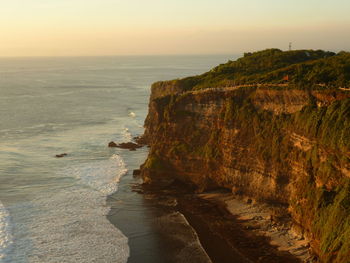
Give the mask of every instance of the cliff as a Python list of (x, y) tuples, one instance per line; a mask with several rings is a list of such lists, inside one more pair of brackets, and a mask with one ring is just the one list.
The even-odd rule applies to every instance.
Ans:
[[(310, 86), (287, 83), (251, 84), (252, 80), (227, 87), (218, 85), (229, 78), (219, 75), (220, 82), (213, 81), (205, 75), (187, 79), (155, 83), (152, 88), (152, 93), (149, 106), (149, 113), (145, 122), (145, 133), (143, 137), (150, 146), (149, 156), (142, 168), (142, 173), (145, 183), (157, 182), (166, 184), (176, 179), (191, 184), (201, 191), (220, 187), (230, 189), (234, 194), (246, 196), (257, 202), (268, 203), (279, 211), (275, 216), (290, 217), (296, 229), (311, 241), (312, 248), (319, 257), (321, 262), (348, 262), (350, 247), (350, 91), (340, 89), (333, 84), (339, 81), (331, 78), (329, 82), (319, 85), (319, 76), (315, 77), (317, 83), (304, 82)], [(269, 73), (262, 64), (263, 75), (270, 75), (277, 70), (282, 72), (290, 68), (313, 64), (342, 55), (336, 55), (326, 58), (320, 53), (322, 58), (315, 55), (307, 56), (310, 60), (289, 61), (278, 68), (271, 66)], [(255, 55), (250, 54), (246, 56), (250, 59)], [(207, 88), (210, 82), (214, 88)], [(255, 70), (261, 79), (260, 72)], [(278, 73), (276, 79), (281, 79)]]

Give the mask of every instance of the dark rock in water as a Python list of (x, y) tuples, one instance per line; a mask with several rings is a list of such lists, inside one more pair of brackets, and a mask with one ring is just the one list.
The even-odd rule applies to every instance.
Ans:
[(137, 136), (132, 138), (134, 139), (133, 140), (138, 143), (139, 143), (140, 139), (141, 141), (142, 136)]
[(144, 137), (142, 136), (136, 136), (138, 137), (134, 137), (133, 139), (138, 145), (142, 145), (143, 146), (147, 144), (147, 143)]
[(110, 143), (109, 141), (108, 147), (117, 147), (117, 144), (115, 142), (111, 141)]
[(143, 146), (132, 142), (128, 142), (126, 143), (121, 143), (116, 146), (116, 147), (124, 149), (128, 149), (132, 151), (137, 150), (135, 149), (140, 148)]
[(64, 157), (68, 155), (67, 153), (61, 153), (63, 154), (58, 154), (54, 157), (59, 158), (60, 158)]
[(108, 147), (115, 147), (123, 149), (129, 149), (130, 151), (134, 151), (138, 148), (141, 148), (142, 146), (142, 145), (131, 142), (116, 144), (115, 142), (111, 141), (108, 145)]
[(134, 170), (133, 171), (133, 176), (139, 176), (141, 174), (141, 170), (140, 169), (136, 169)]

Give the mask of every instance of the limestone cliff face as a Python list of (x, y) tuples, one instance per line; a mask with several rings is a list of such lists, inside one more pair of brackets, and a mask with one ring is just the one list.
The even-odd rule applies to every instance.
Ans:
[(243, 195), (260, 202), (267, 202), (283, 211), (285, 216), (291, 216), (295, 226), (308, 238), (312, 240), (312, 246), (322, 262), (347, 262), (350, 251), (350, 93), (335, 91), (313, 91), (282, 89), (259, 87), (209, 89), (198, 91), (188, 91), (173, 82), (160, 82), (153, 85), (149, 108), (149, 113), (145, 123), (145, 133), (144, 138), (150, 146), (149, 156), (142, 168), (142, 174), (146, 183), (159, 182), (166, 182), (176, 179), (192, 184), (200, 191), (220, 187), (228, 188), (236, 194)]

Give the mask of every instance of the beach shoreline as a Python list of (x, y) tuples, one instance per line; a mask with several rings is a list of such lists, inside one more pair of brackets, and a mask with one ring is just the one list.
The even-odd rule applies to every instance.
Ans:
[(234, 195), (226, 189), (219, 189), (211, 192), (197, 193), (193, 187), (178, 181), (173, 181), (164, 185), (164, 182), (155, 182), (151, 184), (145, 184), (137, 171), (129, 170), (127, 174), (121, 179), (118, 191), (108, 198), (108, 204), (111, 208), (108, 218), (110, 222), (123, 232), (129, 238), (130, 255), (127, 263), (150, 262), (172, 262), (176, 263), (187, 262), (195, 263), (214, 262), (226, 263), (233, 262), (237, 263), (258, 262), (274, 263), (281, 262), (291, 263), (304, 262), (312, 262), (308, 241), (292, 231), (290, 222), (284, 222), (272, 220), (272, 213), (268, 205), (258, 204), (249, 199), (244, 199)]
[(127, 263), (149, 262), (156, 263), (208, 263), (212, 262), (200, 242), (197, 233), (191, 226), (183, 214), (176, 209), (177, 201), (172, 196), (164, 195), (160, 192), (147, 189), (143, 186), (141, 178), (134, 178), (132, 170), (129, 170), (126, 175), (122, 177), (119, 184), (118, 191), (111, 195), (107, 199), (107, 205), (111, 208), (107, 216), (108, 220), (128, 238), (128, 243), (130, 254)]
[[(257, 230), (258, 224), (253, 224), (242, 219), (237, 209), (245, 207), (251, 207), (253, 204), (246, 204), (241, 200), (236, 199), (232, 194), (224, 190), (201, 194), (195, 193), (192, 188), (177, 181), (166, 187), (158, 185), (143, 185), (140, 191), (146, 198), (164, 208), (181, 213), (186, 219), (198, 236), (201, 245), (210, 258), (213, 263), (238, 262), (264, 262), (268, 263), (277, 262), (295, 263), (304, 261), (311, 256), (306, 253), (308, 247), (302, 239), (292, 236), (288, 236), (277, 238), (283, 231), (271, 231), (275, 228), (278, 229), (277, 223), (273, 223), (271, 227), (267, 227), (265, 233), (261, 227), (259, 233)], [(295, 242), (294, 247), (284, 248), (284, 242), (291, 242)], [(298, 256), (297, 253), (292, 254), (292, 248), (297, 248)], [(256, 211), (253, 217), (259, 216)], [(266, 211), (260, 210), (268, 216)], [(256, 220), (261, 223), (264, 220)]]

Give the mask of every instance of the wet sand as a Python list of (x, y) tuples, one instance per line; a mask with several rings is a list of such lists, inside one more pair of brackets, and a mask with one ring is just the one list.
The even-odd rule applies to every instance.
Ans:
[(211, 263), (210, 259), (200, 244), (197, 234), (187, 221), (185, 217), (174, 208), (173, 203), (166, 203), (160, 195), (153, 193), (145, 193), (139, 180), (133, 178), (129, 172), (120, 183), (119, 189), (117, 193), (109, 197), (108, 203), (112, 208), (108, 216), (109, 220), (128, 237), (128, 242), (130, 249), (130, 256), (127, 263), (173, 263), (185, 262), (192, 263)]

